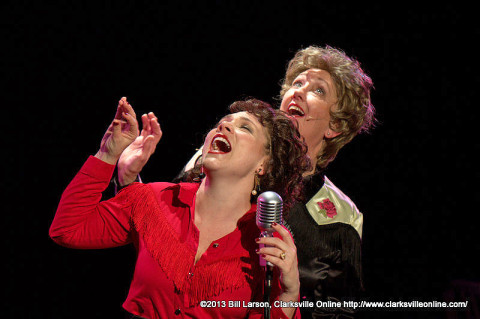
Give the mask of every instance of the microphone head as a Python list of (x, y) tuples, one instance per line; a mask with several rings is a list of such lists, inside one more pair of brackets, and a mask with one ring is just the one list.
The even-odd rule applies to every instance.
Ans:
[(261, 231), (273, 231), (271, 226), (273, 222), (279, 224), (283, 224), (283, 201), (281, 197), (276, 192), (268, 191), (259, 195), (257, 199), (257, 204), (256, 223)]

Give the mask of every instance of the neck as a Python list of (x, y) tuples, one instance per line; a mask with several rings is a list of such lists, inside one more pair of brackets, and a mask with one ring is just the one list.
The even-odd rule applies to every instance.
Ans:
[(309, 146), (308, 149), (307, 154), (309, 157), (311, 161), (312, 169), (309, 171), (304, 173), (303, 176), (306, 177), (312, 175), (314, 175), (317, 171), (317, 155), (324, 149), (325, 145), (325, 141), (322, 139), (320, 143), (318, 143), (315, 147)]
[(317, 165), (317, 158), (316, 154), (312, 154), (308, 153), (309, 159), (310, 157), (311, 165), (311, 169), (303, 173), (303, 177), (306, 177), (315, 174)]
[(208, 174), (202, 182), (197, 192), (195, 204), (195, 216), (204, 221), (211, 219), (218, 221), (223, 220), (234, 222), (238, 221), (251, 207), (250, 199), (252, 190), (251, 179), (243, 179), (217, 178)]
[(303, 175), (305, 177), (315, 174), (317, 169), (317, 154), (319, 153), (314, 151), (310, 152), (310, 150), (307, 154), (309, 157), (311, 161), (311, 166), (312, 166), (311, 170), (304, 172)]

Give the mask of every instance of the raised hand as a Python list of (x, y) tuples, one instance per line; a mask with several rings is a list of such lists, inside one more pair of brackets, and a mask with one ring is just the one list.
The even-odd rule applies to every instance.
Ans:
[(127, 185), (133, 182), (141, 171), (148, 160), (155, 150), (158, 143), (163, 135), (157, 118), (152, 111), (148, 115), (146, 114), (142, 115), (142, 124), (143, 128), (140, 135), (123, 151), (118, 162), (118, 179), (121, 186)]
[(138, 135), (138, 124), (134, 110), (125, 97), (122, 97), (118, 104), (117, 111), (113, 120), (102, 139), (99, 150), (95, 156), (100, 159), (110, 164), (115, 164), (124, 150), (135, 140)]

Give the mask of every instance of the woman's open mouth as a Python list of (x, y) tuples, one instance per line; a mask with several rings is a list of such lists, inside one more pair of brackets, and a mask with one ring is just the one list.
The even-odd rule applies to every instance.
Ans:
[(210, 146), (209, 153), (218, 154), (225, 154), (231, 151), (231, 147), (230, 143), (225, 135), (221, 134), (216, 134), (213, 138), (211, 143)]
[(287, 111), (287, 113), (291, 115), (292, 116), (297, 117), (301, 117), (305, 115), (305, 113), (303, 109), (295, 103), (293, 102), (289, 104)]

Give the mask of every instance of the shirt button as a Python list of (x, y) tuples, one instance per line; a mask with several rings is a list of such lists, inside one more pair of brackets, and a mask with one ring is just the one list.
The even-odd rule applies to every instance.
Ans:
[(215, 248), (219, 247), (219, 243), (214, 243), (213, 246), (213, 248)]
[(176, 315), (180, 315), (181, 311), (180, 309), (176, 309), (174, 313)]
[(188, 275), (189, 277), (193, 277), (194, 273), (193, 272), (189, 272)]

